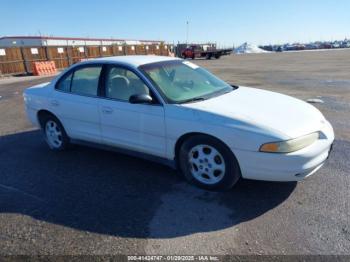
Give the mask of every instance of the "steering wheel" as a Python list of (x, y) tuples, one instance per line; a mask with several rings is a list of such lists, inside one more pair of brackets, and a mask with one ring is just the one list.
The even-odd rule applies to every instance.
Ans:
[(186, 91), (190, 91), (194, 86), (194, 84), (193, 80), (188, 80), (190, 81), (186, 81), (174, 83), (176, 86), (181, 88)]

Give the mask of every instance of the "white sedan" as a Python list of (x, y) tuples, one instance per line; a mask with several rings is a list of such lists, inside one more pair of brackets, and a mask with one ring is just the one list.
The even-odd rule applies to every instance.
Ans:
[(334, 138), (332, 126), (316, 108), (302, 101), (285, 95), (253, 88), (232, 86), (219, 79), (204, 69), (190, 62), (176, 58), (153, 56), (125, 56), (96, 59), (76, 64), (66, 70), (51, 82), (25, 89), (24, 97), (27, 114), (32, 123), (41, 128), (48, 146), (53, 150), (62, 150), (67, 148), (71, 142), (102, 146), (149, 159), (159, 161), (180, 169), (188, 181), (203, 188), (218, 190), (229, 189), (241, 178), (274, 181), (298, 181), (313, 174), (323, 165), (329, 154)]

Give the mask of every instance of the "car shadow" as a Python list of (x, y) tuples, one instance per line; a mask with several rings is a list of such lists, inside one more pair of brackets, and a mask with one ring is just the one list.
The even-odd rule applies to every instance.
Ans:
[(187, 184), (177, 172), (167, 167), (158, 164), (112, 152), (77, 146), (65, 152), (51, 152), (43, 140), (39, 131), (29, 131), (0, 137), (0, 212), (20, 214), (30, 216), (38, 220), (80, 230), (122, 237), (149, 238), (168, 238), (187, 235), (198, 232), (207, 232), (224, 229), (258, 217), (279, 205), (288, 198), (296, 186), (296, 183), (272, 183), (242, 180), (231, 191), (222, 193), (204, 191)]

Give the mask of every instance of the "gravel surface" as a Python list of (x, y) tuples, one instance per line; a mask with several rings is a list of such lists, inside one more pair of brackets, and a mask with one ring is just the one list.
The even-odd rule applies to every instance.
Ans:
[(79, 254), (232, 254), (350, 254), (350, 219), (349, 194), (350, 112), (350, 51), (238, 55), (210, 61), (198, 60), (193, 61), (207, 68), (228, 82), (276, 91), (304, 99), (322, 99), (325, 103), (315, 104), (334, 125), (336, 137), (333, 153), (324, 167), (315, 175), (300, 183), (274, 183), (243, 180), (231, 191), (224, 193), (207, 192), (188, 185), (178, 173), (161, 165), (111, 152), (78, 146), (66, 152), (56, 153), (49, 150), (42, 138), (40, 132), (32, 127), (25, 118), (22, 96), (23, 89), (34, 84), (49, 81), (51, 78), (7, 78), (0, 81), (0, 254), (41, 254), (71, 255)]

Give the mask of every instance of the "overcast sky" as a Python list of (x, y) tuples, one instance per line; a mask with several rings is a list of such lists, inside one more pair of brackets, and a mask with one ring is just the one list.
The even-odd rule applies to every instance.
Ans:
[(80, 37), (95, 37), (161, 40), (172, 42), (182, 42), (186, 40), (186, 21), (189, 21), (189, 40), (195, 42), (213, 41), (221, 45), (238, 45), (246, 41), (257, 44), (262, 44), (292, 42), (306, 42), (318, 40), (332, 40), (350, 38), (350, 0), (344, 0), (225, 0), (175, 0), (171, 1), (161, 0), (93, 0), (86, 1), (80, 0), (50, 0), (46, 1), (32, 0), (0, 0), (0, 36), (11, 35), (46, 35)]

